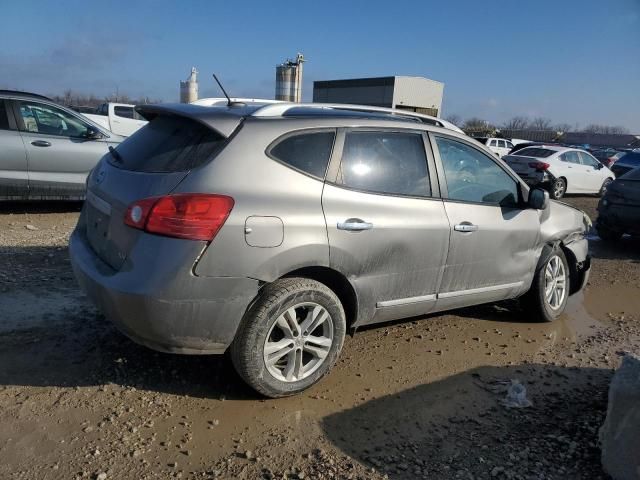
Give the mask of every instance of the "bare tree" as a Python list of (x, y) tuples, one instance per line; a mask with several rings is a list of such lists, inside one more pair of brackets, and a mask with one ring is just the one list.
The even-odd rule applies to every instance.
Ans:
[(494, 126), (487, 121), (477, 117), (473, 117), (466, 120), (463, 125), (463, 129), (468, 130), (491, 130), (495, 128)]
[(575, 131), (575, 129), (568, 123), (559, 123), (554, 126), (553, 125), (553, 130), (557, 131), (558, 132), (568, 132)]
[(528, 129), (530, 123), (528, 117), (519, 116), (515, 116), (503, 124), (501, 128), (508, 130), (524, 130)]
[(445, 120), (459, 127), (459, 126), (463, 124), (463, 121), (461, 116), (456, 114), (451, 114), (446, 117), (445, 116)]
[(583, 128), (582, 131), (586, 133), (603, 134), (628, 134), (629, 130), (622, 126), (611, 126), (595, 124), (591, 124)]
[(533, 130), (551, 130), (552, 128), (552, 123), (550, 119), (542, 117), (536, 117), (531, 121), (530, 128)]

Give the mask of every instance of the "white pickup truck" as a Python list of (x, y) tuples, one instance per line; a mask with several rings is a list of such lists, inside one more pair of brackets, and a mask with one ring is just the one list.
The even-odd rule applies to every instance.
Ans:
[(123, 136), (129, 136), (148, 123), (134, 110), (134, 105), (117, 103), (104, 103), (97, 107), (95, 113), (89, 114), (84, 114), (86, 117), (109, 130), (115, 134)]

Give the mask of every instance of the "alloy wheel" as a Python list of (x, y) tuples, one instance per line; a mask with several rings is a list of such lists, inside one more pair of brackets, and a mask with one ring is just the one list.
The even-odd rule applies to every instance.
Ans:
[(560, 180), (558, 180), (553, 184), (554, 196), (556, 198), (561, 198), (563, 195), (565, 190), (565, 186), (564, 181)]
[(305, 302), (293, 306), (284, 311), (273, 324), (268, 333), (264, 344), (263, 355), (265, 365), (270, 374), (276, 379), (286, 382), (295, 382), (306, 378), (315, 372), (325, 361), (330, 351), (334, 338), (333, 321), (327, 310), (319, 304), (312, 302)]
[(562, 260), (558, 255), (554, 255), (549, 260), (545, 269), (545, 298), (550, 307), (555, 310), (559, 309), (563, 305), (567, 292), (566, 286), (567, 282), (566, 272), (564, 264)]

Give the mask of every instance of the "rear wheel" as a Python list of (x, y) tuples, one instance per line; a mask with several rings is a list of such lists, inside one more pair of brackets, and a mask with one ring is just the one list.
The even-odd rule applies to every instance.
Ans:
[(555, 248), (543, 265), (538, 270), (535, 275), (531, 288), (523, 298), (523, 305), (532, 319), (549, 322), (554, 320), (564, 311), (569, 295), (570, 280), (568, 263), (564, 254), (560, 248)]
[(549, 188), (551, 198), (557, 200), (563, 197), (566, 191), (566, 181), (562, 178), (556, 178), (551, 185), (550, 190)]
[(330, 369), (335, 362), (342, 348), (346, 330), (346, 322), (343, 307), (334, 292), (320, 282), (303, 278), (285, 278), (266, 286), (256, 302), (246, 314), (231, 346), (231, 358), (236, 369), (245, 382), (261, 394), (273, 398), (296, 394), (319, 381)]

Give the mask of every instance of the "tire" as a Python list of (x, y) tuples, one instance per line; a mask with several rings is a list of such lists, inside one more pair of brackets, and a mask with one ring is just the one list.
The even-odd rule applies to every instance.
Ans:
[[(346, 324), (343, 306), (334, 292), (322, 283), (307, 278), (284, 278), (264, 287), (258, 298), (245, 315), (230, 348), (231, 359), (237, 372), (246, 383), (262, 395), (273, 398), (294, 395), (317, 383), (330, 369), (338, 358), (345, 338)], [(305, 321), (309, 321), (311, 330), (304, 332)], [(273, 359), (278, 361), (268, 361), (269, 355)]]
[(620, 240), (623, 234), (623, 232), (612, 230), (606, 227), (601, 225), (597, 225), (596, 228), (598, 235), (603, 241), (608, 242), (616, 242)]
[(611, 178), (606, 178), (608, 179), (605, 179), (598, 194), (599, 196), (603, 196), (606, 192), (606, 191), (609, 186), (613, 181)]
[[(551, 322), (558, 318), (563, 312), (566, 306), (570, 290), (570, 272), (567, 260), (563, 252), (560, 248), (555, 248), (541, 267), (537, 269), (530, 290), (523, 296), (522, 301), (523, 306), (532, 320), (537, 321)], [(553, 272), (556, 265), (561, 265), (562, 271), (562, 278), (564, 278), (564, 287), (561, 298), (552, 297), (552, 303), (548, 297), (549, 275), (549, 268)], [(555, 282), (559, 285), (560, 281)]]
[(559, 177), (554, 180), (549, 189), (550, 197), (555, 200), (558, 200), (563, 197), (566, 192), (566, 186), (567, 188), (566, 179)]

